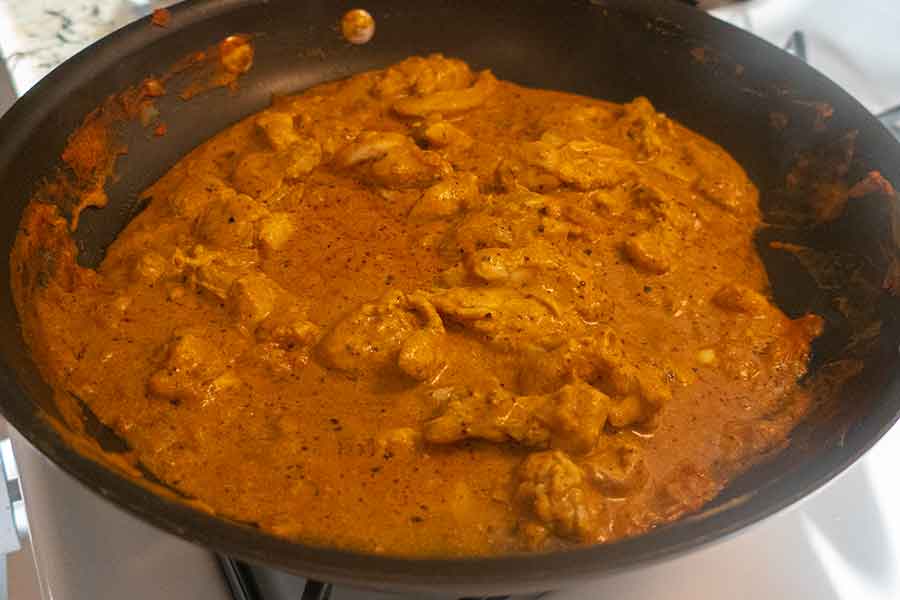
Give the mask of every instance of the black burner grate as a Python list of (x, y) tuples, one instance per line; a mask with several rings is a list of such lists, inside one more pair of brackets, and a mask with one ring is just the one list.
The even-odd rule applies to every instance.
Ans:
[[(235, 600), (287, 600), (283, 598), (269, 598), (262, 592), (251, 567), (242, 561), (222, 556), (216, 555), (233, 596)], [(334, 587), (331, 583), (325, 583), (314, 580), (306, 580), (299, 598), (293, 598), (289, 600), (339, 600), (339, 598), (332, 598)], [(458, 600), (509, 600), (511, 596), (492, 596), (490, 597), (466, 597)]]

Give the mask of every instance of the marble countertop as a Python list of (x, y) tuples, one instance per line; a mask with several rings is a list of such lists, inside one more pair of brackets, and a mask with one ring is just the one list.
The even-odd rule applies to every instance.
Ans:
[(173, 4), (173, 0), (164, 1), (154, 0), (0, 0), (0, 54), (6, 61), (16, 92), (21, 95), (63, 61), (102, 37), (157, 8)]

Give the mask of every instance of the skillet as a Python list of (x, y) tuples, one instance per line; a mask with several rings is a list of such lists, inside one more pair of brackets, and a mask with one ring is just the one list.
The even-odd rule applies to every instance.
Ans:
[[(814, 218), (816, 181), (823, 178), (851, 186), (875, 170), (888, 181), (900, 182), (900, 145), (862, 106), (826, 78), (790, 55), (685, 5), (651, 0), (535, 1), (531, 2), (424, 0), (414, 3), (371, 0), (363, 5), (377, 18), (376, 38), (362, 47), (343, 42), (336, 25), (351, 3), (333, 0), (199, 0), (174, 7), (168, 27), (155, 27), (145, 18), (84, 50), (41, 81), (0, 120), (0, 249), (8, 256), (24, 206), (40, 182), (53, 175), (68, 137), (103, 99), (168, 68), (180, 58), (238, 32), (252, 35), (256, 62), (235, 91), (214, 89), (185, 102), (171, 94), (157, 102), (169, 133), (158, 139), (136, 125), (122, 127), (121, 136), (130, 151), (118, 161), (106, 209), (85, 211), (76, 234), (82, 264), (97, 265), (107, 245), (139, 209), (138, 193), (169, 169), (187, 151), (234, 122), (267, 106), (273, 94), (292, 93), (320, 82), (391, 64), (410, 55), (439, 51), (521, 84), (561, 90), (622, 102), (643, 94), (661, 111), (722, 145), (741, 163), (760, 190), (766, 226), (757, 237), (777, 302), (792, 317), (810, 310), (826, 317), (827, 333), (816, 343), (808, 383), (821, 393), (817, 409), (786, 450), (733, 482), (719, 498), (695, 515), (636, 538), (601, 546), (553, 553), (480, 559), (403, 559), (316, 548), (270, 536), (254, 527), (217, 518), (146, 486), (80, 451), (57, 425), (58, 409), (25, 349), (10, 291), (8, 261), (0, 262), (0, 323), (7, 333), (0, 340), (0, 412), (47, 457), (92, 490), (163, 529), (226, 554), (272, 565), (318, 579), (399, 590), (424, 590), (461, 595), (541, 591), (670, 558), (729, 535), (801, 499), (843, 471), (876, 442), (900, 415), (900, 303), (891, 290), (897, 287), (896, 198), (885, 190), (855, 194), (838, 217), (823, 222)], [(87, 415), (86, 431), (108, 449), (116, 450), (116, 441)], [(854, 378), (840, 377), (841, 368), (852, 363), (864, 367)], [(784, 252), (784, 243), (809, 250), (804, 253)]]

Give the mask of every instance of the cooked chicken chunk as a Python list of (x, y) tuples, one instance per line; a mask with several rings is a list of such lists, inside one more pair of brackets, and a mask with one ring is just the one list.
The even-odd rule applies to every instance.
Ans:
[(262, 219), (258, 224), (258, 235), (259, 241), (263, 249), (270, 251), (275, 251), (283, 249), (290, 240), (294, 233), (296, 228), (293, 219), (289, 213), (283, 212), (275, 212), (268, 217)]
[(150, 392), (177, 404), (184, 402), (198, 402), (204, 405), (213, 400), (218, 392), (240, 384), (239, 380), (228, 371), (228, 363), (217, 348), (203, 338), (201, 333), (189, 332), (177, 333), (162, 351), (164, 356), (161, 370), (156, 371), (150, 378), (148, 385)]
[(170, 263), (163, 256), (156, 252), (152, 251), (148, 251), (138, 256), (131, 271), (131, 280), (135, 282), (140, 282), (148, 284), (153, 284), (164, 276), (170, 267)]
[(403, 95), (424, 95), (442, 91), (466, 88), (472, 83), (473, 75), (468, 65), (464, 62), (457, 59), (448, 59), (440, 54), (432, 54), (427, 57), (411, 57), (385, 70), (375, 85), (376, 92), (383, 97)]
[(307, 175), (320, 164), (322, 157), (322, 148), (317, 140), (310, 138), (303, 137), (278, 152), (251, 152), (242, 157), (235, 168), (232, 178), (235, 187), (238, 191), (263, 201), (278, 193), (285, 179), (296, 179)]
[(245, 328), (249, 331), (254, 331), (257, 325), (269, 316), (284, 300), (288, 294), (282, 287), (265, 275), (258, 273), (254, 273), (243, 277), (236, 278), (229, 287), (226, 303), (229, 313), (237, 320), (241, 327)]
[(749, 187), (739, 185), (727, 178), (718, 178), (714, 177), (702, 177), (695, 182), (694, 188), (701, 197), (718, 206), (728, 211), (739, 214), (754, 206), (756, 200)]
[(474, 84), (470, 87), (462, 89), (451, 89), (429, 93), (425, 95), (402, 98), (395, 103), (393, 108), (398, 114), (408, 117), (423, 117), (433, 113), (450, 114), (468, 111), (478, 107), (485, 103), (497, 87), (497, 80), (490, 71), (486, 70), (480, 73)]
[(736, 283), (730, 283), (720, 288), (712, 298), (712, 303), (725, 310), (757, 317), (764, 317), (774, 309), (765, 296), (756, 291)]
[(227, 198), (211, 202), (197, 221), (195, 227), (197, 237), (204, 243), (212, 247), (223, 248), (235, 248), (239, 247), (252, 248), (257, 242), (257, 222), (269, 216), (269, 212), (260, 204), (247, 195), (239, 194)]
[(307, 313), (297, 303), (288, 305), (284, 308), (269, 314), (257, 327), (255, 334), (258, 341), (275, 343), (286, 349), (291, 350), (312, 346), (317, 340), (319, 335), (319, 328), (313, 323), (305, 319)]
[(428, 186), (451, 172), (451, 168), (438, 154), (421, 149), (407, 136), (397, 133), (387, 132), (365, 131), (352, 142), (339, 151), (334, 158), (335, 165), (340, 169), (356, 168), (366, 177), (387, 188), (404, 188)]
[(401, 370), (414, 379), (421, 381), (431, 380), (440, 374), (446, 363), (443, 357), (442, 342), (443, 338), (442, 331), (438, 331), (432, 328), (413, 332), (402, 344), (397, 363)]
[(447, 148), (464, 149), (469, 147), (473, 142), (472, 138), (458, 127), (446, 121), (441, 120), (431, 123), (422, 124), (423, 126), (414, 130), (417, 139), (425, 142), (430, 146), (438, 148)]
[(650, 273), (659, 275), (667, 272), (671, 268), (674, 252), (672, 236), (664, 227), (655, 227), (650, 230), (644, 231), (626, 240), (622, 246), (626, 256), (637, 267)]
[(270, 110), (262, 113), (256, 118), (255, 122), (258, 128), (262, 131), (272, 148), (277, 151), (283, 150), (302, 139), (294, 127), (294, 118), (292, 114)]
[(620, 428), (647, 421), (655, 415), (660, 407), (671, 398), (671, 390), (663, 374), (650, 365), (637, 363), (626, 357), (621, 339), (612, 330), (606, 330), (601, 333), (583, 337), (572, 338), (564, 345), (549, 351), (533, 349), (524, 357), (518, 383), (521, 388), (531, 393), (538, 393), (551, 391), (566, 383), (582, 380), (589, 382), (612, 398), (608, 406), (610, 425)]
[(471, 174), (463, 174), (458, 176), (446, 178), (426, 189), (418, 201), (413, 207), (409, 216), (412, 221), (424, 221), (449, 217), (457, 213), (462, 209), (467, 209), (475, 203), (479, 193), (477, 176)]
[(553, 450), (531, 454), (519, 468), (516, 499), (524, 505), (539, 522), (525, 528), (526, 535), (533, 546), (539, 547), (550, 534), (582, 541), (600, 541), (602, 537), (599, 520), (601, 511), (599, 499), (594, 497), (582, 469), (563, 452)]
[(175, 268), (186, 277), (190, 286), (195, 287), (221, 300), (225, 301), (229, 289), (234, 280), (241, 276), (251, 273), (257, 264), (259, 259), (257, 251), (243, 248), (228, 251), (210, 250), (199, 244), (192, 247), (186, 252), (177, 247), (173, 254), (172, 263)]
[(624, 113), (615, 126), (621, 137), (635, 146), (639, 157), (646, 160), (655, 157), (663, 150), (664, 144), (659, 133), (660, 128), (667, 124), (667, 119), (656, 111), (648, 99), (644, 97), (639, 97), (624, 105)]
[(508, 192), (524, 188), (534, 191), (552, 190), (564, 186), (568, 186), (584, 191), (614, 186), (637, 172), (636, 166), (620, 148), (586, 138), (567, 140), (552, 132), (546, 132), (539, 140), (522, 145), (517, 155), (501, 163), (497, 175), (501, 184)]
[(174, 214), (187, 219), (191, 219), (202, 213), (208, 204), (217, 201), (226, 201), (237, 195), (236, 191), (225, 181), (216, 174), (200, 172), (191, 172), (185, 174), (179, 183), (167, 197), (167, 205)]
[(454, 288), (446, 290), (436, 290), (428, 294), (430, 301), (441, 315), (459, 323), (483, 336), (491, 343), (506, 348), (541, 347), (550, 348), (560, 345), (568, 334), (576, 325), (575, 320), (551, 299), (537, 294), (502, 288)]
[[(365, 304), (336, 323), (319, 345), (320, 354), (327, 365), (351, 373), (371, 372), (396, 363), (406, 341), (416, 332), (426, 328), (436, 331), (443, 331), (440, 319), (426, 301), (414, 295), (408, 296), (400, 292), (390, 292), (376, 302)], [(408, 356), (403, 361), (414, 373), (418, 373), (417, 367), (410, 367), (417, 360)], [(407, 349), (408, 355), (415, 352)]]
[(446, 244), (454, 254), (463, 253), (470, 254), (486, 248), (521, 248), (537, 242), (558, 243), (579, 237), (583, 231), (580, 226), (568, 220), (558, 199), (540, 194), (525, 191), (506, 194), (485, 199), (483, 203), (466, 212), (465, 217), (449, 231)]
[(516, 396), (502, 389), (496, 389), (487, 393), (465, 392), (451, 396), (438, 416), (427, 422), (424, 427), (424, 437), (429, 443), (448, 444), (467, 439), (483, 439), (499, 443), (511, 441), (530, 447), (541, 448), (558, 448), (575, 453), (588, 453), (596, 444), (605, 423), (609, 398), (589, 385), (579, 382), (564, 386), (557, 393), (531, 396)]

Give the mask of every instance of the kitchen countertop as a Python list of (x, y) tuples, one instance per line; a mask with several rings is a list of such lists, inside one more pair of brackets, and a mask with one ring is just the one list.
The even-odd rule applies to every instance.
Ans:
[(173, 0), (0, 0), (0, 54), (5, 58), (16, 92), (21, 95), (59, 64), (95, 41), (156, 8), (174, 4)]

